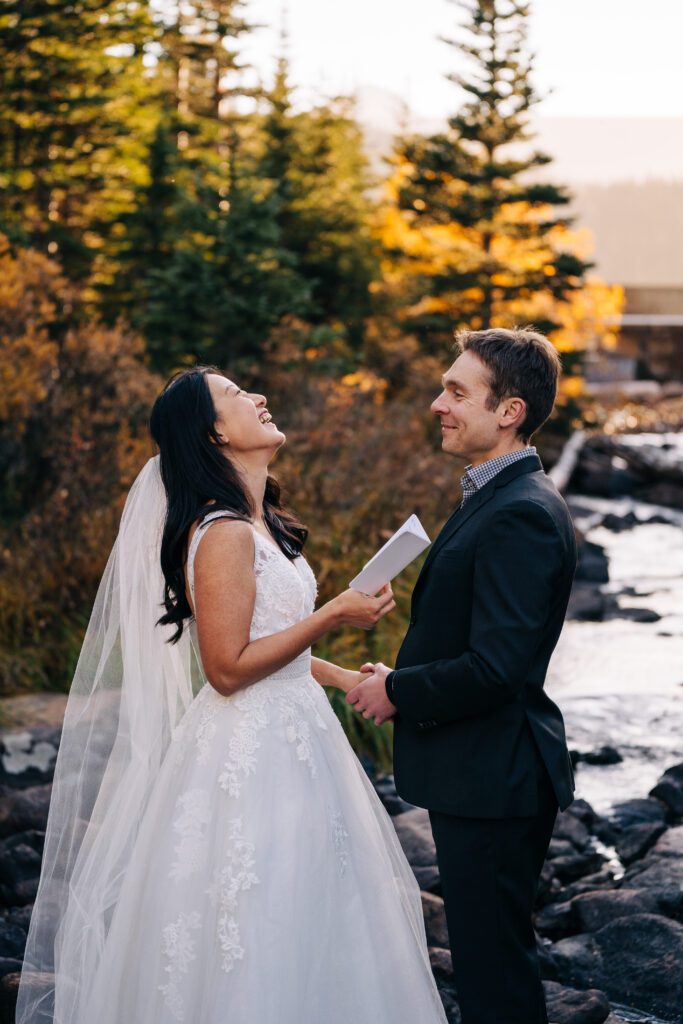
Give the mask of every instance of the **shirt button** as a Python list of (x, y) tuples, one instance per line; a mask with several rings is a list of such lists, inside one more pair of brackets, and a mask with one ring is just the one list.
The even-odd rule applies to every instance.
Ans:
[(417, 620), (415, 615), (411, 615), (409, 622), (410, 627), (415, 625)]

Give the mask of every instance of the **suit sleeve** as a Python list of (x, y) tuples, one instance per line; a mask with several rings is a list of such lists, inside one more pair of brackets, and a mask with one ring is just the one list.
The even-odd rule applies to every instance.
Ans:
[(403, 719), (413, 723), (432, 726), (492, 712), (515, 699), (523, 687), (544, 632), (563, 576), (566, 556), (562, 539), (550, 515), (541, 505), (528, 501), (508, 506), (495, 513), (478, 543), (475, 559), (471, 624), (468, 649), (458, 657), (394, 670), (390, 678), (391, 699)]

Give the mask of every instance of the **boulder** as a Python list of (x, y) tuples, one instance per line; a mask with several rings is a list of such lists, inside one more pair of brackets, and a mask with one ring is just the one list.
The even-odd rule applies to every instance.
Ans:
[(595, 989), (584, 991), (565, 987), (556, 982), (546, 980), (543, 985), (549, 1020), (554, 1024), (603, 1024), (607, 1019), (610, 1013), (609, 1001), (603, 992)]
[(680, 1010), (683, 1005), (683, 925), (660, 915), (644, 913), (617, 918), (595, 933), (563, 939), (554, 946), (553, 952), (561, 982), (581, 988), (598, 988), (605, 992), (611, 1001), (638, 1008), (668, 1020), (680, 1020)]
[(27, 935), (25, 930), (5, 917), (0, 917), (0, 956), (21, 959), (23, 958), (26, 942)]
[(572, 883), (561, 890), (560, 897), (563, 900), (570, 900), (581, 894), (598, 890), (612, 890), (619, 887), (621, 883), (616, 880), (611, 870), (604, 866), (599, 872), (586, 876), (578, 881)]
[(571, 843), (574, 848), (579, 851), (584, 851), (590, 842), (590, 833), (588, 827), (583, 823), (579, 817), (571, 813), (571, 808), (563, 812), (559, 813), (556, 819), (553, 831), (553, 839), (561, 839), (566, 840)]
[(560, 939), (572, 935), (581, 930), (578, 925), (578, 920), (574, 909), (573, 900), (549, 904), (536, 913), (534, 919), (535, 927), (540, 934), (553, 940)]
[(616, 919), (645, 913), (662, 915), (680, 921), (683, 917), (683, 891), (675, 887), (660, 889), (647, 889), (643, 890), (624, 888), (607, 892), (595, 891), (576, 896), (570, 903), (577, 932), (596, 932)]
[(566, 614), (568, 620), (597, 622), (603, 621), (607, 613), (610, 601), (594, 584), (578, 582), (574, 584), (571, 592)]
[(622, 832), (616, 842), (615, 847), (618, 855), (622, 862), (627, 865), (640, 858), (651, 848), (666, 829), (666, 825), (662, 823), (648, 822), (631, 826)]
[(421, 892), (424, 919), (428, 945), (445, 949), (449, 949), (449, 939), (443, 899), (430, 893)]
[[(4, 975), (0, 980), (0, 1021), (4, 1024), (9, 1024), (14, 1021), (14, 1017), (21, 974), (17, 972)], [(23, 976), (24, 984), (30, 985), (36, 997), (50, 993), (54, 987), (54, 975), (46, 973), (28, 972)], [(45, 1015), (45, 1020), (52, 1020), (53, 1008), (47, 1002), (41, 1005), (41, 1010)], [(49, 1003), (54, 1003), (53, 996)]]
[(428, 868), (436, 870), (437, 858), (429, 817), (427, 810), (421, 808), (417, 808), (395, 816), (392, 821), (407, 860), (413, 869), (420, 868)]
[(683, 763), (667, 769), (662, 776), (655, 787), (650, 791), (649, 796), (657, 799), (664, 803), (673, 819), (683, 819)]
[(453, 983), (453, 974), (452, 957), (449, 949), (431, 946), (428, 949), (432, 971), (437, 980)]
[(575, 759), (576, 763), (584, 762), (591, 765), (611, 765), (619, 763), (623, 761), (622, 755), (613, 747), (606, 745), (594, 751), (582, 752), (575, 752)]
[(32, 830), (45, 831), (51, 794), (51, 786), (46, 784), (29, 788), (23, 790), (4, 787), (0, 790), (0, 837), (10, 836), (20, 832)]
[(625, 881), (629, 886), (637, 888), (664, 888), (672, 886), (683, 887), (683, 825), (665, 830), (645, 856), (631, 864), (625, 873)]
[(613, 532), (621, 532), (632, 529), (636, 525), (641, 522), (634, 512), (630, 511), (623, 515), (618, 515), (613, 513), (609, 513), (604, 516), (601, 525), (605, 528)]
[(15, 906), (33, 902), (36, 895), (41, 866), (41, 855), (36, 848), (42, 838), (42, 833), (28, 832), (0, 841), (0, 900), (4, 906)]
[(604, 863), (604, 858), (595, 851), (589, 850), (555, 858), (552, 862), (553, 869), (556, 876), (562, 883), (568, 883), (576, 881), (585, 876), (590, 875), (598, 871)]
[(609, 581), (608, 559), (603, 546), (584, 540), (579, 544), (578, 559), (575, 580), (596, 583), (605, 583)]
[(613, 806), (610, 817), (617, 827), (625, 829), (643, 823), (664, 823), (666, 818), (666, 806), (656, 798), (645, 798), (626, 801)]

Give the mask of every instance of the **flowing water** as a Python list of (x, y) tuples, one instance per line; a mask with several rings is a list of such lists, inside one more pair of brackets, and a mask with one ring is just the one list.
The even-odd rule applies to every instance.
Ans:
[[(656, 623), (635, 622), (619, 618), (602, 622), (567, 622), (549, 669), (547, 689), (564, 713), (570, 747), (585, 753), (606, 745), (617, 748), (624, 760), (616, 765), (592, 766), (581, 762), (576, 770), (577, 796), (586, 799), (602, 814), (618, 801), (646, 796), (663, 771), (674, 763), (683, 761), (683, 513), (626, 498), (616, 500), (596, 499), (577, 495), (576, 523), (588, 539), (604, 546), (609, 560), (609, 581), (603, 591), (617, 595), (621, 608), (647, 608), (662, 616)], [(629, 445), (649, 448), (662, 466), (683, 465), (683, 434), (654, 435), (640, 434), (619, 438)], [(599, 525), (604, 514), (611, 512), (621, 516), (632, 511), (642, 522), (618, 534)], [(653, 516), (668, 519), (666, 523), (646, 523)]]

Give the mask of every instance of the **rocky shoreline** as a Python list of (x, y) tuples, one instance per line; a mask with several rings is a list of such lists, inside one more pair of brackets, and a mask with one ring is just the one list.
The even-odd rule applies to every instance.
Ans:
[[(647, 798), (618, 803), (608, 817), (597, 814), (585, 800), (577, 800), (558, 818), (542, 876), (535, 919), (542, 970), (551, 1024), (616, 1024), (620, 1021), (683, 1023), (683, 765), (669, 767)], [(60, 733), (59, 726), (44, 725), (18, 732), (5, 732), (0, 739), (0, 1024), (12, 1021), (22, 956), (33, 902), (36, 895), (54, 762)], [(375, 789), (393, 820), (400, 841), (420, 886), (433, 971), (451, 1023), (458, 1024), (459, 1018), (436, 855), (427, 811), (407, 805), (396, 793), (392, 775), (374, 778)]]

